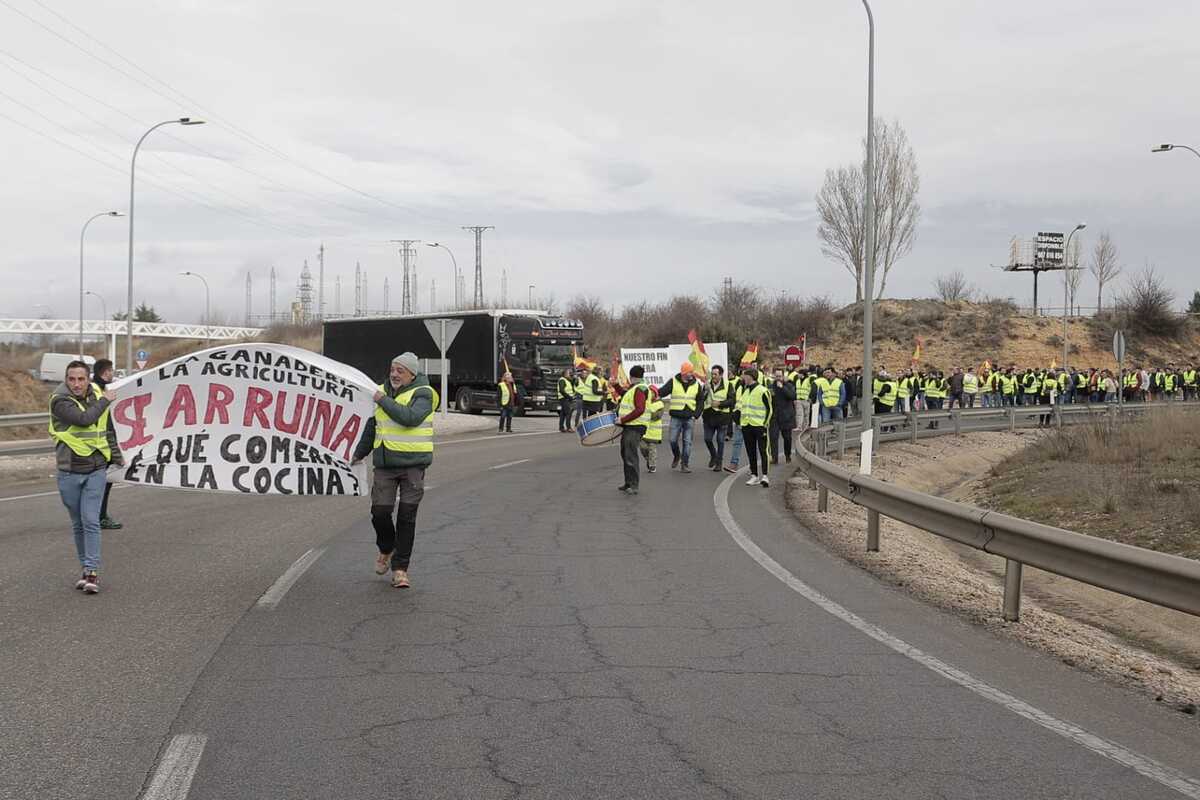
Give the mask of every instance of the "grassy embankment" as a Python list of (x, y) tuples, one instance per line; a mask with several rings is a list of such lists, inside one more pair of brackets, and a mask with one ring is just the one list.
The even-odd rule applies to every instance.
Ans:
[(1183, 409), (1163, 409), (1144, 418), (1121, 423), (1101, 422), (1069, 427), (1049, 433), (1037, 443), (993, 468), (983, 504), (1011, 515), (1149, 549), (1200, 560), (1200, 522), (1195, 514), (1200, 500), (1200, 415)]

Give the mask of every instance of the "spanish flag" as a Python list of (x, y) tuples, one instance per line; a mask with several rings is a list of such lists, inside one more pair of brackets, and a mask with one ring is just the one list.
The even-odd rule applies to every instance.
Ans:
[(915, 348), (911, 360), (912, 365), (917, 365), (922, 357), (923, 341), (920, 337), (917, 337), (915, 343)]
[(688, 341), (690, 342), (692, 349), (688, 359), (700, 380), (705, 380), (708, 376), (710, 365), (710, 359), (706, 351), (704, 344), (694, 329), (688, 332)]
[(759, 346), (757, 342), (752, 342), (747, 345), (747, 349), (742, 357), (739, 364), (744, 367), (752, 365), (757, 361)]
[(590, 370), (594, 369), (597, 363), (584, 358), (578, 355), (576, 346), (572, 345), (573, 362), (575, 369), (584, 368)]
[(1056, 358), (1052, 358), (1049, 367), (1050, 370), (1053, 370), (1057, 368), (1057, 363)]
[(622, 387), (629, 387), (630, 381), (618, 354), (613, 359), (608, 386), (614, 401), (619, 403), (622, 398)]

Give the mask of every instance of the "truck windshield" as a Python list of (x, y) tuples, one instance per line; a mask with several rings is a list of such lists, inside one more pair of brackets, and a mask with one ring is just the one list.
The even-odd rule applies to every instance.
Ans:
[(568, 367), (573, 366), (573, 354), (571, 345), (551, 344), (537, 344), (537, 362), (539, 366), (552, 367)]

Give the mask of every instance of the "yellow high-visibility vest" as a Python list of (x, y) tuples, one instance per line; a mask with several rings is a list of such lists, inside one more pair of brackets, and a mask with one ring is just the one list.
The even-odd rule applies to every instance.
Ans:
[(685, 386), (678, 378), (673, 378), (670, 395), (670, 410), (694, 412), (696, 408), (700, 387), (699, 381), (693, 381), (689, 386)]
[(766, 387), (760, 384), (756, 384), (745, 390), (739, 400), (740, 422), (741, 427), (752, 427), (763, 428), (767, 427), (770, 415), (770, 406), (771, 391)]
[(646, 425), (646, 433), (643, 435), (645, 440), (653, 442), (661, 442), (663, 438), (663, 419), (661, 414), (657, 420), (653, 419), (653, 414), (664, 411), (665, 405), (662, 400), (655, 398), (647, 404), (647, 409), (651, 415)]
[[(427, 385), (409, 389), (397, 395), (393, 400), (398, 404), (404, 406), (410, 405), (417, 391), (428, 389), (432, 400), (430, 413), (415, 427), (405, 427), (391, 418), (381, 406), (377, 405), (374, 412), (375, 428), (374, 448), (383, 447), (394, 452), (415, 453), (433, 453), (433, 422), (434, 412), (439, 404), (439, 395), (432, 387)], [(382, 383), (378, 388), (383, 394), (388, 394), (388, 387)]]
[[(635, 407), (634, 401), (635, 393), (640, 391), (648, 394), (649, 390), (645, 384), (637, 384), (626, 391), (622, 398), (618, 412), (618, 419), (623, 418), (632, 413)], [(647, 402), (642, 415), (629, 422), (623, 423), (627, 427), (647, 427), (650, 422), (651, 413), (649, 409), (649, 402)]]
[[(90, 456), (93, 452), (100, 452), (107, 460), (111, 460), (112, 456), (107, 437), (107, 431), (110, 409), (106, 408), (96, 422), (89, 426), (68, 425), (60, 430), (55, 427), (64, 423), (56, 423), (52, 408), (55, 397), (50, 397), (51, 411), (48, 428), (50, 436), (57, 442), (65, 444), (77, 455), (84, 457)], [(98, 401), (103, 394), (100, 388), (94, 384), (89, 385)], [(76, 397), (69, 396), (82, 412), (86, 410), (86, 405)]]

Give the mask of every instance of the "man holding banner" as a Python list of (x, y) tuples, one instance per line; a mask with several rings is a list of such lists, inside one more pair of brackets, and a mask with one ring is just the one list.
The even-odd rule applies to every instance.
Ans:
[[(355, 465), (373, 451), (374, 477), (371, 490), (371, 515), (379, 552), (375, 562), (375, 574), (385, 574), (389, 568), (393, 571), (392, 586), (396, 588), (410, 588), (408, 570), (414, 542), (417, 513), (423, 495), (425, 470), (431, 465), (433, 456), (433, 414), (439, 403), (438, 394), (419, 371), (418, 359), (413, 353), (407, 352), (392, 359), (388, 382), (380, 385), (374, 396), (376, 404), (374, 416), (367, 420), (360, 440), (354, 452)], [(393, 523), (392, 512), (395, 507), (396, 517)]]

